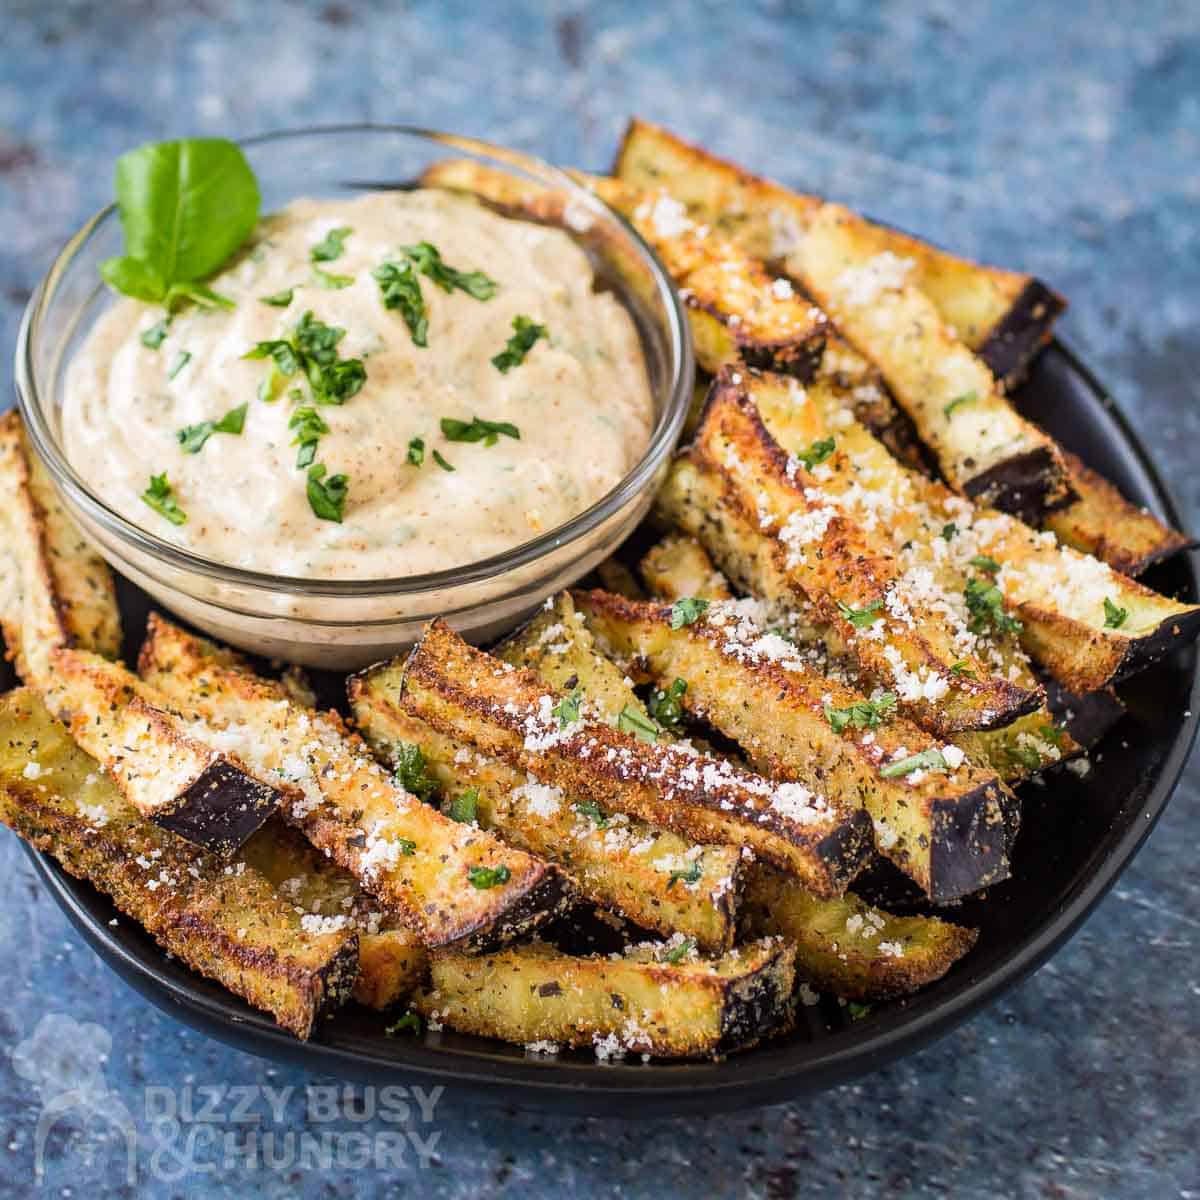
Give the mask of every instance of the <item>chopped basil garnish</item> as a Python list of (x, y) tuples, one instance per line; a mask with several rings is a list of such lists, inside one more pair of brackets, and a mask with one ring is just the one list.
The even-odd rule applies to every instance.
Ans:
[(468, 871), (468, 879), (472, 886), (480, 890), (487, 890), (506, 883), (510, 878), (511, 872), (505, 864), (494, 868), (484, 867), (471, 867)]
[(807, 471), (812, 471), (814, 467), (826, 461), (834, 452), (836, 445), (835, 438), (829, 437), (814, 441), (806, 450), (802, 451), (796, 456)]
[(294, 296), (294, 287), (290, 287), (272, 295), (260, 297), (260, 302), (269, 306), (285, 308), (291, 304)]
[(995, 574), (999, 572), (1002, 565), (988, 555), (978, 555), (973, 557), (969, 561), (969, 565), (974, 567), (989, 574)]
[(244, 403), (228, 411), (219, 421), (205, 421), (179, 430), (176, 435), (185, 453), (198, 454), (213, 433), (240, 435), (243, 431), (248, 404)]
[(190, 352), (186, 350), (181, 350), (168, 371), (168, 379), (173, 381), (193, 357)]
[(1009, 757), (1029, 770), (1038, 770), (1042, 765), (1042, 757), (1036, 747), (1031, 745), (1010, 744), (1006, 749)]
[(419, 271), (430, 279), (445, 292), (450, 293), (456, 288), (465, 291), (478, 301), (485, 301), (493, 297), (498, 289), (498, 284), (481, 271), (464, 272), (451, 267), (444, 263), (437, 248), (426, 241), (417, 244), (403, 247), (403, 252)]
[(658, 739), (658, 727), (635, 705), (627, 704), (618, 715), (617, 728), (620, 732), (631, 733), (640, 741), (650, 744), (656, 743)]
[[(244, 355), (245, 359), (271, 359), (274, 370), (283, 376), (291, 376), (302, 369), (308, 381), (314, 402), (319, 405), (342, 405), (361, 389), (367, 378), (365, 367), (360, 359), (339, 359), (337, 346), (346, 333), (344, 329), (327, 325), (315, 319), (311, 311), (306, 311), (296, 325), (291, 339), (276, 339), (260, 342)], [(260, 397), (266, 399), (275, 393), (272, 379), (265, 396), (260, 388)]]
[(150, 349), (156, 350), (160, 348), (169, 331), (169, 319), (164, 318), (141, 333), (140, 338), (143, 345)]
[(1004, 610), (1002, 593), (997, 585), (972, 577), (967, 580), (964, 597), (970, 616), (968, 631), (977, 635), (987, 632), (989, 627), (1000, 633), (1019, 633), (1023, 627), (1022, 623)]
[(560, 727), (563, 728), (580, 719), (581, 708), (583, 697), (578, 689), (561, 698), (552, 709), (552, 715), (558, 718)]
[(943, 410), (945, 418), (949, 419), (958, 408), (968, 405), (977, 401), (978, 397), (976, 391), (971, 390), (956, 397), (944, 406)]
[(837, 607), (840, 615), (857, 629), (865, 629), (871, 627), (877, 620), (882, 619), (879, 615), (883, 607), (883, 600), (876, 600), (861, 608), (855, 609), (841, 601), (837, 601)]
[(432, 456), (437, 465), (447, 472), (452, 472), (456, 469), (447, 461), (436, 448), (432, 452)]
[[(686, 958), (696, 945), (695, 939), (686, 938), (667, 953), (664, 957), (663, 961), (671, 965), (677, 965)], [(677, 873), (672, 873), (673, 881)]]
[(699, 882), (703, 874), (701, 863), (697, 860), (690, 863), (686, 868), (672, 870), (668, 879), (667, 890), (671, 888), (677, 880), (686, 884), (694, 884)]
[(1118, 607), (1110, 598), (1105, 597), (1103, 602), (1104, 616), (1104, 628), (1118, 629), (1124, 624), (1128, 617), (1129, 613), (1127, 609)]
[(371, 273), (378, 283), (384, 307), (389, 310), (399, 310), (410, 332), (412, 342), (419, 347), (427, 347), (428, 321), (427, 312), (418, 279), (410, 262), (400, 263), (385, 261)]
[(882, 778), (890, 778), (906, 776), (918, 770), (947, 770), (947, 765), (940, 750), (932, 748), (894, 762), (888, 763), (880, 769), (879, 773)]
[(399, 742), (393, 753), (393, 760), (395, 764), (394, 779), (405, 791), (423, 801), (427, 801), (439, 791), (439, 784), (428, 772), (424, 754), (418, 746), (412, 743)]
[(408, 442), (406, 457), (408, 463), (418, 467), (423, 464), (425, 452), (425, 445), (424, 440), (420, 437), (414, 437)]
[(321, 519), (341, 523), (343, 516), (348, 489), (348, 481), (345, 474), (336, 474), (326, 478), (326, 467), (322, 464), (316, 464), (308, 467), (307, 484), (307, 496), (314, 515)]
[(548, 337), (546, 327), (523, 315), (518, 315), (513, 319), (512, 326), (514, 333), (506, 344), (505, 349), (491, 359), (492, 364), (502, 373), (506, 373), (512, 368), (521, 364), (538, 339)]
[(400, 853), (405, 856), (413, 856), (416, 849), (416, 842), (410, 839), (399, 837), (392, 840), (398, 848)]
[(682, 699), (688, 688), (687, 680), (676, 678), (667, 690), (657, 689), (652, 693), (647, 704), (650, 715), (659, 725), (673, 730), (679, 728), (683, 719), (683, 710)]
[(676, 630), (693, 624), (706, 612), (710, 602), (705, 599), (693, 597), (682, 597), (671, 605), (669, 622), (671, 629)]
[(349, 227), (337, 227), (329, 231), (323, 240), (313, 245), (310, 249), (310, 260), (315, 263), (333, 261), (340, 257), (344, 250), (344, 242), (354, 231)]
[(351, 286), (354, 282), (354, 276), (333, 273), (314, 267), (313, 272), (314, 281), (322, 288), (329, 290), (340, 290)]
[(417, 1036), (421, 1035), (423, 1028), (421, 1018), (417, 1013), (409, 1011), (391, 1025), (385, 1028), (385, 1036), (397, 1036), (402, 1033), (411, 1033)]
[(897, 701), (894, 693), (884, 693), (874, 700), (857, 701), (844, 708), (836, 709), (826, 704), (824, 714), (834, 733), (842, 733), (846, 728), (869, 729), (877, 727), (889, 716), (896, 707)]
[(849, 1001), (846, 1005), (846, 1011), (851, 1021), (857, 1021), (862, 1019), (871, 1013), (871, 1005), (853, 1001)]
[(310, 466), (314, 461), (320, 437), (330, 431), (328, 426), (312, 406), (302, 406), (294, 411), (288, 422), (288, 429), (295, 434), (291, 444), (299, 447), (296, 462), (297, 469), (304, 469)]
[(592, 800), (577, 801), (574, 806), (577, 812), (591, 819), (598, 828), (603, 829), (607, 827), (608, 817), (596, 802)]
[(479, 791), (477, 787), (472, 786), (467, 788), (450, 802), (448, 814), (455, 821), (469, 824), (475, 822), (477, 815), (477, 808), (479, 796)]
[(967, 660), (959, 660), (950, 665), (950, 670), (953, 675), (972, 679), (976, 678), (976, 673), (968, 667)]
[(442, 418), (440, 424), (441, 430), (446, 439), (452, 442), (475, 443), (482, 442), (486, 448), (497, 444), (499, 434), (519, 441), (520, 437), (519, 429), (515, 425), (505, 422), (493, 422), (474, 417), (470, 422), (452, 418)]
[(173, 524), (178, 526), (187, 522), (187, 515), (180, 507), (174, 497), (165, 472), (160, 474), (151, 476), (148, 488), (140, 495), (144, 502)]
[(958, 532), (958, 527), (953, 521), (944, 525), (941, 532), (942, 538), (947, 541), (951, 540)]

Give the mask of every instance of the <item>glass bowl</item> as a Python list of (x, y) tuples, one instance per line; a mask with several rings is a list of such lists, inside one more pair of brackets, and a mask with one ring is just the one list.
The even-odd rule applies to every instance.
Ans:
[(412, 186), (426, 168), (444, 158), (468, 158), (518, 178), (525, 185), (566, 195), (567, 231), (588, 254), (599, 283), (627, 307), (639, 331), (656, 412), (649, 442), (639, 462), (609, 494), (564, 524), (501, 554), (448, 570), (388, 579), (323, 580), (275, 575), (233, 567), (179, 548), (124, 518), (86, 485), (63, 454), (61, 410), (65, 368), (111, 297), (99, 277), (99, 263), (122, 250), (121, 229), (113, 206), (93, 217), (65, 246), (30, 300), (19, 333), (15, 369), (19, 406), (33, 447), (74, 519), (111, 565), (180, 617), (236, 647), (269, 657), (321, 668), (351, 670), (411, 646), (427, 621), (440, 615), (471, 640), (487, 642), (515, 626), (546, 596), (576, 581), (616, 548), (643, 518), (669, 464), (689, 403), (695, 370), (687, 324), (669, 277), (646, 244), (622, 218), (560, 171), (526, 155), (459, 136), (405, 127), (352, 125), (292, 131), (252, 138), (241, 144), (262, 186), (265, 212), (303, 195), (318, 197)]

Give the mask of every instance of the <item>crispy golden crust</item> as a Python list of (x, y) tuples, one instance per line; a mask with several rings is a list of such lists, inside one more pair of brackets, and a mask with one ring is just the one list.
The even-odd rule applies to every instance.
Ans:
[[(676, 206), (661, 190), (642, 192), (607, 179), (576, 172), (574, 177), (626, 217), (657, 252), (678, 288), (689, 318), (697, 360), (709, 372), (739, 360), (810, 379), (821, 359), (828, 327), (826, 316), (767, 272), (762, 265), (726, 238), (697, 226), (658, 205)], [(468, 191), (505, 210), (557, 225), (566, 222), (566, 198), (537, 184), (523, 182), (506, 173), (465, 160), (448, 160), (433, 165), (422, 176), (423, 185)]]
[[(922, 682), (918, 695), (899, 688), (900, 704), (914, 721), (942, 737), (964, 729), (1000, 727), (1041, 702), (1037, 687), (1021, 687), (990, 671), (988, 664), (970, 654), (962, 653), (952, 644), (944, 618), (909, 601), (910, 620), (887, 603), (901, 576), (889, 542), (822, 498), (820, 481), (778, 445), (765, 426), (753, 400), (757, 379), (746, 371), (721, 375), (713, 384), (704, 418), (686, 457), (697, 466), (719, 476), (744, 513), (756, 519), (760, 537), (780, 544), (771, 554), (794, 590), (808, 599), (820, 621), (839, 631), (862, 671), (889, 690), (895, 689), (897, 668), (891, 657), (898, 654), (905, 670)], [(845, 611), (872, 610), (879, 615), (866, 630), (856, 627)]]
[(698, 540), (692, 536), (676, 533), (665, 534), (640, 560), (639, 570), (651, 593), (660, 599), (672, 602), (683, 597), (693, 597), (714, 600), (730, 599), (731, 595), (728, 585)]
[[(471, 741), (479, 750), (534, 774), (538, 779), (607, 809), (626, 812), (701, 841), (744, 845), (800, 877), (818, 894), (839, 894), (861, 866), (868, 847), (870, 823), (863, 811), (843, 812), (794, 785), (774, 785), (719, 760), (659, 744), (646, 744), (597, 720), (581, 718), (564, 726), (552, 710), (558, 698), (532, 673), (510, 669), (464, 643), (443, 623), (434, 621), (404, 667), (401, 693), (393, 703), (444, 733)], [(395, 664), (367, 671), (366, 678), (384, 676), (393, 692), (399, 682)]]
[[(1018, 814), (1003, 802), (999, 782), (992, 772), (962, 762), (953, 772), (923, 771), (894, 778), (882, 773), (889, 763), (922, 752), (954, 752), (894, 713), (869, 730), (848, 724), (836, 733), (829, 712), (850, 712), (868, 697), (811, 669), (800, 655), (781, 659), (756, 648), (766, 643), (777, 655), (783, 648), (770, 645), (764, 630), (745, 631), (736, 609), (717, 605), (695, 622), (678, 630), (671, 627), (671, 607), (632, 602), (598, 591), (575, 597), (602, 647), (624, 661), (637, 660), (664, 689), (680, 677), (688, 683), (681, 704), (739, 743), (756, 767), (772, 777), (797, 780), (819, 791), (863, 806), (873, 819), (877, 847), (935, 899), (946, 902), (1007, 876), (1007, 848), (1016, 832), (1002, 823)], [(939, 839), (966, 830), (969, 841), (939, 844)]]
[(299, 1038), (308, 1038), (320, 1013), (348, 998), (357, 970), (358, 939), (352, 931), (307, 934), (298, 917), (258, 871), (214, 857), (155, 826), (125, 803), (97, 765), (71, 741), (31, 692), (21, 690), (0, 699), (0, 819), (24, 839), (52, 855), (69, 871), (109, 895), (119, 910), (143, 925), (168, 952), (270, 1015)]
[(910, 415), (920, 435), (937, 457), (943, 474), (957, 492), (1034, 521), (1074, 499), (1061, 453), (1053, 441), (1015, 412), (988, 369), (941, 319), (932, 301), (907, 276), (911, 274), (893, 254), (878, 254), (869, 224), (841, 206), (825, 205), (814, 217), (790, 258), (805, 286), (834, 320), (841, 334), (877, 367), (897, 401)]
[(354, 877), (315, 849), (300, 833), (275, 816), (242, 846), (237, 858), (258, 872), (295, 908), (305, 914), (332, 919), (333, 923), (343, 923), (357, 933), (359, 942), (359, 970), (353, 986), (353, 999), (370, 1008), (385, 1009), (403, 1000), (428, 977), (428, 952), (414, 933), (396, 925), (395, 918), (362, 891)]
[[(153, 614), (138, 666), (143, 676), (178, 702), (194, 707), (211, 726), (236, 739), (248, 760), (269, 778), (290, 779), (296, 786), (285, 795), (283, 815), (430, 946), (457, 944), (473, 953), (529, 932), (568, 903), (571, 891), (559, 870), (472, 827), (458, 824), (408, 794), (382, 770), (361, 738), (347, 731), (338, 716), (306, 709), (283, 696), (281, 687), (205, 655), (202, 642)], [(479, 887), (470, 881), (482, 871), (499, 873), (491, 886)]]
[[(659, 127), (635, 118), (628, 125), (612, 172), (626, 185), (640, 189), (664, 188), (685, 204), (694, 220), (707, 223), (758, 258), (788, 267), (795, 245), (823, 203), (820, 197), (798, 193), (753, 175)], [(942, 319), (1008, 383), (1019, 379), (1038, 350), (1049, 339), (1052, 325), (1065, 306), (1065, 300), (1030, 276), (975, 263), (883, 225), (867, 224), (872, 254), (888, 251), (913, 262), (911, 281), (933, 300)]]
[(569, 956), (537, 943), (478, 958), (442, 953), (433, 958), (430, 988), (415, 999), (422, 1014), (456, 1030), (516, 1042), (595, 1047), (606, 1058), (635, 1053), (674, 1058), (717, 1057), (747, 1048), (790, 1023), (795, 951), (781, 939), (763, 939), (733, 950), (720, 959), (706, 961), (686, 953), (677, 964), (664, 961), (671, 948), (660, 944), (622, 958)]
[(795, 944), (797, 973), (819, 991), (825, 991), (847, 1000), (871, 1002), (910, 994), (943, 976), (950, 967), (969, 952), (977, 941), (978, 931), (935, 918), (918, 916), (900, 917), (875, 908), (851, 893), (833, 900), (817, 900), (786, 877), (760, 865), (749, 873), (741, 923), (745, 936), (780, 935)]
[(1132, 504), (1124, 498), (1115, 486), (1088, 467), (1076, 455), (1063, 451), (1077, 499), (1070, 505), (1048, 516), (1044, 524), (1064, 544), (1093, 555), (1124, 574), (1136, 576), (1152, 565), (1195, 545), (1197, 540), (1167, 526), (1148, 511)]
[(257, 778), (234, 758), (213, 748), (192, 716), (177, 709), (123, 667), (84, 650), (63, 649), (52, 651), (41, 697), (52, 714), (65, 723), (80, 746), (99, 761), (126, 800), (156, 824), (217, 853), (228, 854), (248, 838), (279, 806), (281, 791)]

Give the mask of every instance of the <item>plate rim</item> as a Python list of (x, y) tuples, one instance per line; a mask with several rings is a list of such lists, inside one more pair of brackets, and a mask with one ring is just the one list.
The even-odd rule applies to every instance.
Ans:
[[(628, 1062), (599, 1063), (533, 1059), (467, 1048), (449, 1053), (427, 1040), (363, 1038), (363, 1046), (323, 1043), (319, 1030), (312, 1040), (302, 1043), (233, 995), (202, 991), (220, 986), (201, 978), (172, 979), (160, 949), (151, 959), (121, 937), (121, 927), (134, 924), (120, 913), (116, 931), (90, 909), (112, 901), (26, 842), (20, 842), (42, 883), (74, 926), (111, 969), (160, 1009), (211, 1036), (257, 1055), (345, 1077), (378, 1082), (384, 1075), (473, 1090), (485, 1102), (544, 1110), (550, 1107), (598, 1116), (626, 1118), (748, 1108), (783, 1102), (865, 1074), (942, 1036), (1031, 975), (1070, 939), (1124, 872), (1152, 832), (1175, 791), (1200, 728), (1200, 654), (1192, 668), (1188, 712), (1140, 806), (1142, 820), (1131, 820), (1099, 868), (1083, 878), (1033, 934), (946, 998), (931, 992), (917, 993), (898, 1009), (855, 1023), (854, 1030), (806, 1043), (802, 1064), (771, 1056), (771, 1043), (722, 1061), (642, 1064), (638, 1055)], [(1107, 389), (1072, 349), (1056, 336), (1046, 348), (1058, 351), (1117, 430), (1125, 453), (1136, 463), (1157, 503), (1156, 512), (1176, 528), (1180, 523), (1178, 503), (1135, 430)], [(1193, 594), (1200, 595), (1199, 551), (1180, 553)]]

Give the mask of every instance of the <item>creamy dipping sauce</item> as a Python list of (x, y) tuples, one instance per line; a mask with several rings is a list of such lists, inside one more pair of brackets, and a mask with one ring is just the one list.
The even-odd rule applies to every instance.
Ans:
[[(163, 318), (161, 308), (122, 298), (100, 318), (68, 368), (62, 417), (66, 455), (90, 487), (125, 518), (184, 548), (234, 567), (320, 579), (377, 579), (454, 568), (513, 548), (581, 513), (615, 486), (638, 461), (648, 444), (654, 409), (639, 339), (628, 313), (612, 295), (594, 291), (592, 266), (564, 231), (505, 218), (448, 192), (418, 191), (331, 201), (299, 200), (263, 221), (256, 244), (210, 285), (236, 305), (232, 310), (188, 307), (175, 315), (156, 349), (142, 339)], [(348, 478), (341, 524), (314, 514), (289, 419), (314, 400), (304, 372), (275, 376), (275, 399), (259, 399), (260, 388), (273, 374), (272, 360), (243, 357), (260, 342), (289, 338), (308, 311), (316, 321), (345, 330), (335, 349), (341, 359), (360, 359), (367, 379), (343, 404), (314, 406), (325, 426), (312, 461)], [(402, 247), (430, 242), (450, 268), (484, 272), (497, 286), (489, 300), (442, 288), (414, 270), (428, 318), (427, 347), (416, 346), (401, 310), (386, 308), (374, 272), (383, 262), (405, 263)], [(213, 432), (197, 453), (186, 453), (178, 431), (221, 417), (248, 402), (241, 434)], [(447, 418), (469, 424), (475, 418), (515, 426), (520, 434), (467, 442), (447, 439), (439, 424)], [(502, 373), (492, 361), (512, 337), (517, 316), (546, 328), (520, 361)], [(173, 524), (143, 501), (151, 476), (164, 474), (186, 523)], [(335, 249), (344, 228), (340, 254), (314, 262), (313, 247), (323, 243)], [(413, 438), (423, 442), (423, 462), (408, 461)]]

